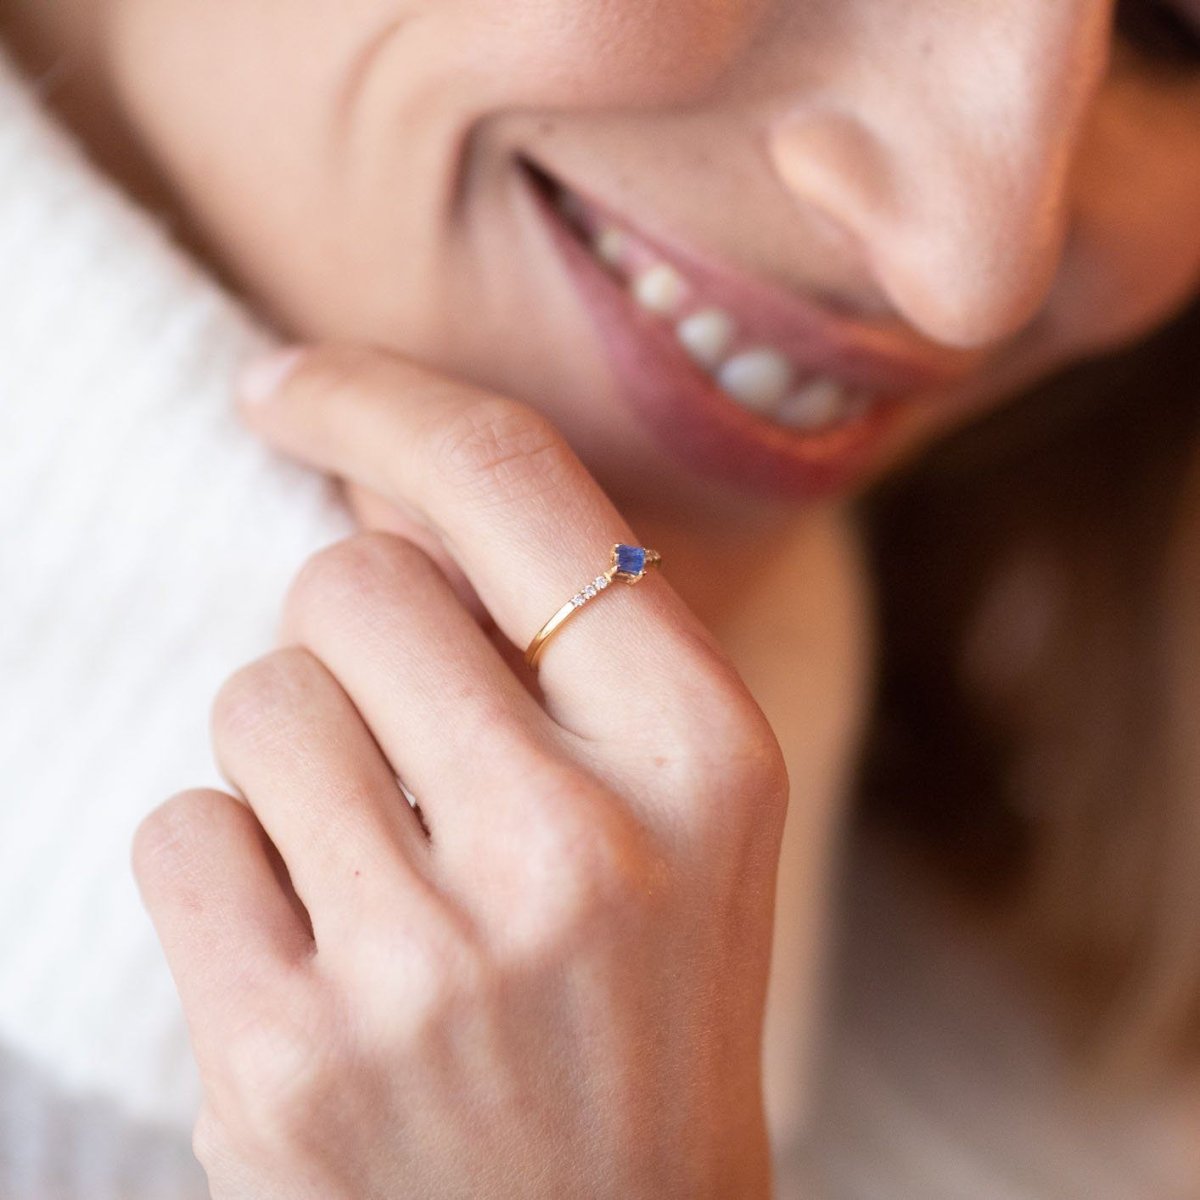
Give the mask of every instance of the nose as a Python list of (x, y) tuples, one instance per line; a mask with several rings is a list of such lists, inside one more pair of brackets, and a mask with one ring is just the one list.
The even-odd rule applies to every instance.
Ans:
[(948, 5), (937, 0), (873, 0), (876, 20), (848, 23), (857, 44), (836, 59), (849, 64), (772, 119), (767, 140), (775, 171), (798, 205), (839, 226), (893, 309), (926, 336), (953, 347), (978, 348), (1002, 339), (1026, 325), (1043, 306), (1059, 270), (1070, 227), (1072, 174), (1097, 90), (1107, 72), (1111, 17), (1108, 0), (998, 0), (984, 4)]

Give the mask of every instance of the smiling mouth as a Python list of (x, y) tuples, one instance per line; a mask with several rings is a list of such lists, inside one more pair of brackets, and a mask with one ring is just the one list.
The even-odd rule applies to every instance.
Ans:
[(919, 344), (911, 334), (881, 325), (869, 326), (776, 285), (647, 232), (525, 158), (519, 164), (567, 267), (608, 348), (626, 397), (667, 451), (701, 473), (777, 494), (808, 499), (842, 489), (873, 463), (889, 430), (915, 408), (916, 396), (963, 374), (961, 361), (937, 347)]
[(786, 428), (813, 431), (841, 425), (864, 416), (878, 395), (870, 389), (811, 370), (781, 347), (759, 337), (725, 307), (716, 302), (700, 280), (689, 276), (685, 268), (666, 260), (631, 228), (605, 216), (581, 197), (547, 178), (545, 184), (560, 215), (599, 264), (624, 288), (634, 304), (672, 331), (683, 351), (731, 401), (747, 411)]

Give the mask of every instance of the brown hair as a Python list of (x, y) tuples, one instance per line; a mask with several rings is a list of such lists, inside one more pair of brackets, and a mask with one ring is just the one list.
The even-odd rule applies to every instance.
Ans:
[(1074, 1043), (1109, 1060), (1175, 1062), (1200, 1053), (1200, 301), (1133, 350), (1083, 364), (939, 444), (865, 496), (861, 505), (878, 587), (883, 648), (879, 691), (859, 781), (869, 819), (888, 822), (996, 916), (1066, 999)]

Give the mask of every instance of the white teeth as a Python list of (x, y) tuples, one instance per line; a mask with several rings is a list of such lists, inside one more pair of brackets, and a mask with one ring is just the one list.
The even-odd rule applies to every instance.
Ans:
[(717, 373), (717, 379), (721, 387), (742, 405), (756, 411), (773, 415), (775, 410), (788, 393), (793, 381), (793, 370), (787, 358), (775, 350), (762, 348), (744, 352), (726, 360)]
[(780, 422), (796, 428), (813, 429), (827, 425), (839, 419), (842, 413), (847, 395), (845, 386), (829, 378), (818, 378), (807, 383), (785, 400), (777, 414)]
[(649, 311), (662, 315), (672, 315), (679, 307), (687, 295), (687, 286), (682, 276), (667, 264), (658, 264), (641, 273), (634, 282), (634, 294), (638, 302)]
[(860, 389), (852, 389), (847, 385), (825, 377), (812, 380), (787, 398), (780, 407), (776, 417), (779, 422), (793, 428), (814, 430), (845, 422), (863, 411), (868, 403), (868, 395)]
[(678, 338), (693, 359), (699, 364), (708, 368), (715, 368), (726, 355), (735, 335), (735, 325), (733, 319), (720, 309), (711, 308), (696, 312), (679, 323), (676, 328)]
[[(872, 395), (860, 387), (844, 384), (828, 377), (817, 377), (797, 385), (795, 369), (787, 356), (767, 346), (755, 347), (727, 357), (739, 333), (733, 315), (714, 306), (695, 310), (678, 321), (674, 332), (691, 359), (711, 374), (722, 389), (741, 406), (793, 429), (814, 432), (851, 421), (871, 405)], [(688, 301), (691, 290), (686, 278), (668, 263), (655, 263), (628, 280), (631, 240), (624, 231), (611, 225), (594, 230), (591, 241), (593, 252), (602, 263), (624, 276), (639, 306), (662, 317), (678, 318)], [(566, 193), (562, 198), (564, 210), (584, 221), (586, 214)]]
[(619, 267), (624, 260), (628, 244), (628, 240), (624, 234), (616, 228), (609, 227), (601, 230), (594, 242), (594, 251), (600, 260), (611, 267)]

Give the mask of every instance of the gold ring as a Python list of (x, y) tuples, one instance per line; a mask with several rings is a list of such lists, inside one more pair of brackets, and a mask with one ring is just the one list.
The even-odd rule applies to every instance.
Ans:
[(534, 637), (525, 653), (525, 663), (534, 669), (547, 643), (576, 612), (604, 591), (616, 580), (629, 584), (639, 583), (649, 570), (661, 565), (661, 556), (655, 551), (643, 547), (617, 544), (612, 547), (612, 558), (610, 567), (564, 604), (543, 626)]

